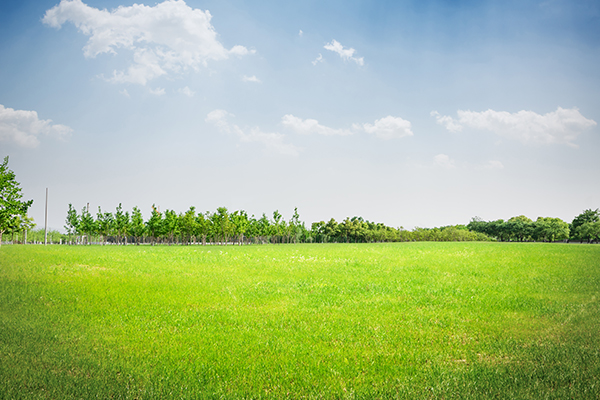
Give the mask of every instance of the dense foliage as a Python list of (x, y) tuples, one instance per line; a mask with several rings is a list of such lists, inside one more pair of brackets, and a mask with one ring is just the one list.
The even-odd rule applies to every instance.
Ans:
[(28, 209), (32, 204), (34, 200), (22, 201), (22, 197), (20, 185), (15, 178), (15, 173), (7, 167), (9, 159), (7, 155), (0, 165), (0, 245), (2, 241), (2, 236), (4, 232), (11, 231), (24, 225), (24, 219)]
[(500, 241), (535, 241), (550, 242), (568, 240), (594, 242), (600, 241), (600, 212), (597, 208), (596, 210), (586, 210), (576, 217), (570, 225), (559, 218), (540, 217), (535, 222), (523, 215), (513, 217), (505, 221), (501, 219), (494, 221), (484, 221), (476, 216), (467, 226), (469, 230), (485, 234)]
[(460, 225), (429, 229), (419, 228), (410, 231), (364, 220), (360, 217), (347, 218), (339, 223), (333, 218), (326, 222), (322, 221), (313, 223), (309, 230), (301, 219), (296, 208), (289, 221), (285, 220), (280, 212), (276, 210), (270, 218), (263, 214), (259, 219), (242, 210), (230, 212), (226, 207), (220, 207), (214, 212), (197, 212), (194, 206), (184, 213), (177, 213), (171, 209), (161, 212), (154, 205), (149, 219), (145, 221), (139, 208), (135, 206), (131, 213), (123, 211), (120, 203), (115, 213), (103, 212), (100, 207), (95, 217), (84, 207), (79, 214), (70, 203), (65, 225), (69, 243), (91, 243), (95, 242), (125, 244), (130, 243), (205, 244), (209, 243), (218, 244), (310, 243), (359, 243), (413, 241), (459, 241), (490, 240), (485, 234), (469, 231), (466, 226)]

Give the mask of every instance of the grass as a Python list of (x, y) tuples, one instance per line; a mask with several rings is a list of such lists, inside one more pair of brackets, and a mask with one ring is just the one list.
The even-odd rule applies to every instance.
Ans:
[(575, 244), (495, 243), (397, 243), (351, 245), (205, 246), (1, 246), (0, 251), (0, 399), (67, 398), (249, 398), (256, 399), (303, 398), (434, 398), (587, 399), (600, 397), (600, 246)]

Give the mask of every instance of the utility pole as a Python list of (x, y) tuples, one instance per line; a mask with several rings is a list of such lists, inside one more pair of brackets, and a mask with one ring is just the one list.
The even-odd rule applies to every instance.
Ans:
[(46, 193), (45, 212), (45, 228), (44, 245), (47, 245), (47, 233), (48, 209), (48, 188), (46, 188)]

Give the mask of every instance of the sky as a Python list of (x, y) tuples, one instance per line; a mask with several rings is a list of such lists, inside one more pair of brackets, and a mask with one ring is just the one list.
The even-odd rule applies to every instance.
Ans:
[(147, 219), (153, 205), (183, 213), (192, 205), (199, 211), (213, 211), (222, 206), (260, 216), (278, 210), (289, 220), (296, 206), (305, 223), (356, 216), (406, 229), (468, 223), (475, 215), (485, 220), (507, 219), (516, 215), (558, 217), (568, 222), (585, 209), (600, 207), (600, 4), (597, 0), (499, 1), (440, 0), (388, 1), (299, 1), (187, 0), (140, 3), (124, 0), (28, 0), (0, 3), (0, 157), (8, 156), (26, 199), (35, 200), (29, 212), (40, 228), (44, 225), (45, 190), (49, 190), (48, 225), (62, 231), (69, 202), (79, 211), (89, 202), (91, 213), (139, 206)]

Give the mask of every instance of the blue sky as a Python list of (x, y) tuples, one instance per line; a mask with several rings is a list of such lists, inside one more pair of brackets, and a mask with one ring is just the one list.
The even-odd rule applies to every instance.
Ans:
[(126, 1), (71, 1), (4, 2), (0, 7), (0, 156), (8, 155), (26, 196), (35, 200), (30, 214), (43, 225), (45, 187), (50, 189), (49, 225), (61, 229), (69, 202), (79, 209), (89, 202), (92, 210), (140, 207), (148, 217), (152, 203), (183, 213), (191, 204), (204, 211), (223, 206), (257, 215), (277, 209), (288, 219), (296, 206), (305, 222), (359, 215), (366, 219), (407, 228), (466, 223), (476, 215), (488, 220), (518, 215), (559, 217), (569, 221), (586, 208), (599, 208), (600, 134), (600, 4), (596, 1), (282, 1), (170, 1), (135, 5)]

